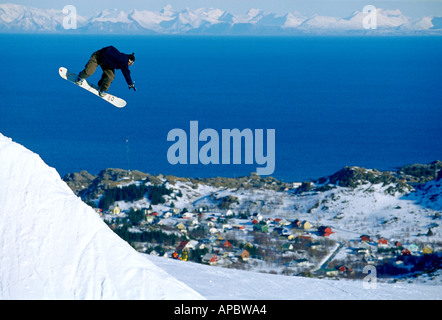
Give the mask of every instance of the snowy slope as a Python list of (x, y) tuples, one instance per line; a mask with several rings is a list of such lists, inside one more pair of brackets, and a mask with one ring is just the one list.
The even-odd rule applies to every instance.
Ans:
[(0, 134), (0, 299), (188, 299), (201, 299), (202, 296), (141, 256), (107, 227), (93, 209), (83, 203), (60, 178), (57, 172), (45, 164), (39, 156)]
[(427, 183), (421, 186), (413, 193), (406, 196), (406, 198), (419, 204), (425, 207), (438, 211), (442, 211), (442, 176), (440, 173), (438, 179), (430, 181)]
[(440, 285), (430, 285), (403, 283), (389, 284), (378, 282), (369, 286), (365, 280), (331, 280), (296, 277), (230, 269), (187, 262), (154, 256), (146, 255), (146, 259), (153, 262), (199, 292), (210, 300), (322, 300), (405, 300), (412, 299), (437, 300), (442, 299), (442, 291)]

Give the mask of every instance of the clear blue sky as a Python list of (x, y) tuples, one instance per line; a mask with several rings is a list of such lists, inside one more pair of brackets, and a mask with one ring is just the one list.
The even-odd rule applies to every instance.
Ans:
[(165, 5), (170, 4), (175, 9), (181, 9), (188, 8), (192, 9), (213, 7), (239, 14), (245, 13), (251, 8), (262, 9), (273, 13), (284, 14), (289, 12), (298, 11), (307, 15), (313, 14), (346, 17), (356, 10), (361, 11), (364, 6), (369, 4), (384, 9), (400, 9), (403, 14), (412, 17), (420, 17), (429, 15), (434, 16), (442, 16), (442, 0), (390, 0), (386, 1), (372, 0), (258, 0), (123, 0), (53, 0), (9, 0), (7, 2), (41, 8), (62, 8), (68, 4), (76, 6), (78, 14), (85, 16), (89, 16), (104, 9), (111, 9), (116, 8), (127, 11), (131, 11), (133, 9), (158, 11), (162, 9)]

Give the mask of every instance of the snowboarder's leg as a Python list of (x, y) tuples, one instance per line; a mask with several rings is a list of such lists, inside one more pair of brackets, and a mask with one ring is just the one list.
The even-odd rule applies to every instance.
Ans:
[(113, 69), (103, 69), (103, 74), (99, 82), (98, 81), (98, 85), (102, 91), (107, 91), (115, 77), (115, 74)]
[(91, 57), (87, 64), (85, 65), (85, 69), (79, 73), (78, 77), (81, 79), (84, 79), (92, 75), (95, 71), (99, 64), (98, 63), (98, 52), (94, 52)]

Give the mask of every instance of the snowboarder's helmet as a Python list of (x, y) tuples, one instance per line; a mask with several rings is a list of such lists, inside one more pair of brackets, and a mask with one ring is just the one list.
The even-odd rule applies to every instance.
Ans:
[(133, 52), (130, 56), (129, 54), (129, 62), (133, 62), (132, 63), (135, 61), (135, 57)]

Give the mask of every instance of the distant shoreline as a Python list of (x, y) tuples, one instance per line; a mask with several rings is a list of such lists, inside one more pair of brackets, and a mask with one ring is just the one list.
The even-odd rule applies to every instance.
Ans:
[(162, 184), (162, 178), (174, 184), (177, 181), (190, 181), (194, 183), (202, 183), (218, 187), (222, 186), (228, 188), (258, 188), (271, 189), (277, 191), (300, 188), (311, 183), (316, 183), (320, 185), (329, 184), (337, 185), (345, 187), (353, 187), (366, 181), (373, 183), (388, 183), (392, 182), (398, 184), (403, 183), (406, 185), (415, 185), (442, 178), (442, 162), (437, 160), (427, 164), (412, 164), (399, 167), (394, 171), (389, 170), (383, 171), (354, 166), (348, 166), (328, 176), (308, 181), (302, 181), (284, 182), (270, 176), (262, 177), (253, 172), (248, 176), (234, 177), (208, 177), (204, 178), (192, 177), (179, 177), (172, 175), (163, 174), (153, 175), (136, 170), (128, 170), (111, 168), (103, 169), (96, 175), (91, 174), (85, 170), (64, 175), (63, 179), (75, 192), (79, 192), (77, 184), (83, 185), (83, 189), (88, 183), (91, 184), (95, 180), (109, 184), (108, 187), (113, 187), (113, 181), (117, 183), (129, 179), (133, 181), (146, 179), (150, 181), (154, 184)]

